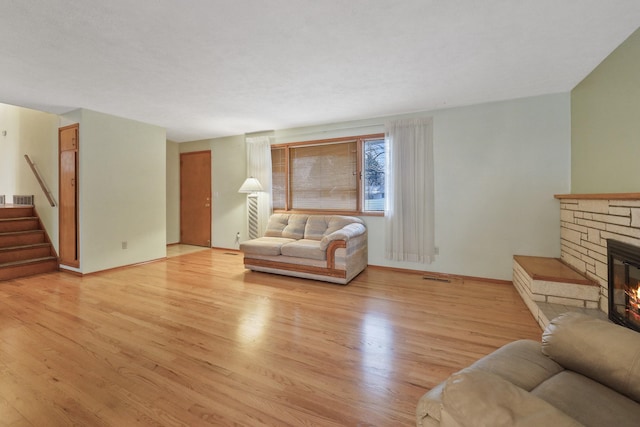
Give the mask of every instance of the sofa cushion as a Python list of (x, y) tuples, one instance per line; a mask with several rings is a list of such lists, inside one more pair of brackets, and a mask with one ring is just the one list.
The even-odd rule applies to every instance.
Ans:
[(303, 238), (308, 215), (293, 214), (289, 216), (288, 223), (282, 231), (282, 237), (294, 239), (301, 239)]
[(301, 239), (287, 244), (282, 246), (281, 251), (282, 255), (309, 259), (322, 260), (326, 260), (326, 250), (321, 249), (319, 240)]
[(308, 219), (306, 225), (304, 233), (304, 238), (314, 240), (321, 240), (327, 230), (330, 216), (316, 215), (311, 215)]
[(287, 225), (290, 215), (286, 214), (272, 214), (269, 219), (264, 235), (266, 237), (282, 237), (282, 232)]
[(477, 370), (455, 373), (447, 380), (443, 393), (443, 403), (441, 413), (441, 427), (520, 427), (559, 426), (574, 427), (582, 425), (544, 400), (539, 398), (503, 379), (490, 373)]
[(243, 242), (240, 245), (240, 249), (246, 256), (247, 254), (272, 256), (281, 255), (281, 247), (288, 243), (295, 242), (295, 240), (286, 238), (276, 237), (262, 237), (260, 238), (254, 239)]
[(566, 368), (580, 373), (612, 388), (640, 402), (640, 334), (624, 327), (590, 316), (573, 312), (564, 314), (552, 320), (547, 327), (542, 336), (542, 352)]
[(541, 398), (581, 423), (587, 426), (607, 426), (626, 427), (637, 426), (640, 419), (640, 404), (606, 386), (573, 371), (566, 370), (545, 381), (530, 393)]

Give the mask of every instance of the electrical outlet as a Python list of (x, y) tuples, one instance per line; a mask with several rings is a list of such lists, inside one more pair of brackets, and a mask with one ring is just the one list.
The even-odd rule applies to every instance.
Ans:
[(128, 242), (126, 241), (122, 241), (121, 245), (123, 250), (126, 249), (127, 249), (128, 245)]
[(437, 256), (439, 253), (439, 247), (435, 247), (434, 250), (434, 252)]

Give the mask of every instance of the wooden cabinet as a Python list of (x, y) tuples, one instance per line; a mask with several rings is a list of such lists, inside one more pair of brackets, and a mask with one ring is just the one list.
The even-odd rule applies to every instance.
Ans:
[(60, 138), (59, 142), (60, 146), (60, 151), (77, 150), (78, 146), (78, 125), (74, 125), (71, 127), (61, 128), (59, 134)]
[(79, 244), (78, 221), (78, 159), (79, 137), (79, 124), (68, 126), (59, 129), (59, 252), (61, 264), (74, 267), (79, 267)]

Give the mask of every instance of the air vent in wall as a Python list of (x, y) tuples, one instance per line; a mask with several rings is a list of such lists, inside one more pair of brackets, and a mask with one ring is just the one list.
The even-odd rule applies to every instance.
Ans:
[(33, 205), (34, 203), (34, 196), (32, 195), (14, 195), (13, 198), (13, 204), (18, 205)]

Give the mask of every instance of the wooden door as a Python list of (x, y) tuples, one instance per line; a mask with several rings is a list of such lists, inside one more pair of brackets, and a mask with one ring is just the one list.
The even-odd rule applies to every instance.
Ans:
[(79, 126), (76, 124), (59, 129), (59, 255), (61, 264), (79, 268), (78, 208), (78, 154), (79, 142), (78, 133)]
[(180, 213), (181, 243), (202, 246), (211, 247), (211, 151), (202, 151), (201, 152), (183, 153), (180, 156)]

